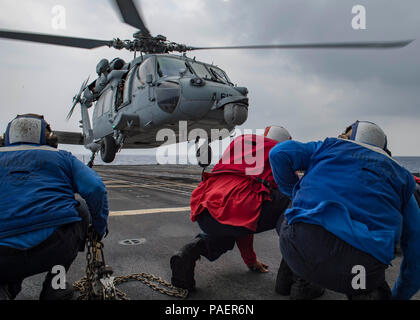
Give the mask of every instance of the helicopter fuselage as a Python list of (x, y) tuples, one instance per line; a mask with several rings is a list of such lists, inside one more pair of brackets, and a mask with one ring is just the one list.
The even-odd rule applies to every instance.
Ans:
[[(246, 122), (248, 111), (247, 88), (234, 86), (222, 69), (215, 66), (196, 61), (185, 56), (181, 56), (165, 54), (152, 54), (136, 58), (129, 64), (118, 70), (112, 70), (107, 75), (107, 84), (102, 90), (95, 104), (92, 119), (92, 129), (93, 141), (98, 142), (106, 136), (113, 136), (118, 145), (124, 148), (147, 148), (159, 146), (164, 142), (156, 139), (158, 131), (162, 129), (171, 129), (179, 137), (179, 121), (187, 121), (189, 131), (199, 128), (206, 131), (211, 136), (210, 129), (227, 129), (230, 133), (236, 126)], [(90, 124), (83, 123), (84, 130)]]

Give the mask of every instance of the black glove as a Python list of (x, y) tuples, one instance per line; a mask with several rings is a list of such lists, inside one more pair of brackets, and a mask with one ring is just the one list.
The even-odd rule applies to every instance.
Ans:
[(92, 240), (96, 242), (101, 242), (102, 239), (107, 236), (109, 232), (107, 227), (106, 230), (104, 234), (101, 234), (96, 231), (92, 225), (90, 225), (89, 228), (88, 232), (91, 237)]
[(101, 239), (102, 241), (104, 235), (102, 234), (97, 233), (95, 230), (92, 233), (92, 237), (93, 241), (97, 242), (101, 242)]

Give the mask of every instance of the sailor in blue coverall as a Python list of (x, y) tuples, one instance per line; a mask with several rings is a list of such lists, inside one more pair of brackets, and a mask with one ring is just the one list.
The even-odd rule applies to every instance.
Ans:
[[(0, 149), (0, 299), (14, 299), (21, 289), (22, 280), (32, 275), (47, 272), (39, 299), (70, 299), (74, 293), (71, 285), (64, 289), (53, 288), (51, 282), (53, 278), (52, 269), (55, 265), (61, 265), (67, 271), (79, 252), (83, 251), (88, 227), (91, 222), (96, 240), (102, 238), (107, 229), (108, 203), (105, 186), (97, 174), (68, 152), (57, 149), (57, 138), (42, 116), (28, 114), (16, 118), (9, 123), (5, 136), (5, 146)], [(76, 192), (84, 199), (75, 200)]]
[[(292, 206), (285, 213), (285, 219), (277, 228), (280, 238), (280, 247), (283, 258), (283, 275), (287, 274), (287, 268), (300, 277), (334, 291), (346, 294), (349, 299), (409, 299), (420, 289), (420, 211), (413, 194), (415, 186), (413, 175), (391, 158), (387, 146), (386, 136), (378, 126), (370, 122), (358, 121), (352, 125), (338, 138), (328, 138), (321, 142), (302, 143), (295, 141), (288, 141), (277, 145), (270, 151), (270, 161), (275, 179), (280, 191), (292, 198)], [(385, 271), (394, 258), (394, 245), (399, 238), (403, 255), (399, 276), (391, 292), (385, 278)], [(295, 172), (301, 170), (305, 172), (303, 177), (300, 181)], [(287, 277), (279, 275), (278, 281), (287, 281)]]

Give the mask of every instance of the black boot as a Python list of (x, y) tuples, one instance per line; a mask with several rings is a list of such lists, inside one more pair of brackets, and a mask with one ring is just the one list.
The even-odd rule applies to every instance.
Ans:
[(309, 282), (300, 278), (296, 277), (295, 281), (291, 287), (290, 294), (290, 300), (310, 300), (315, 299), (323, 295), (325, 289), (319, 286)]
[(204, 240), (198, 237), (191, 242), (184, 246), (181, 250), (171, 257), (170, 262), (170, 266), (172, 270), (172, 275), (171, 282), (174, 286), (192, 291), (195, 289), (194, 271), (196, 260), (200, 259), (200, 255), (204, 249)]
[(73, 298), (74, 290), (72, 286), (72, 285), (67, 282), (66, 283), (65, 289), (54, 289), (51, 282), (53, 277), (52, 273), (48, 273), (44, 281), (41, 293), (39, 299), (42, 300), (70, 300)]
[(278, 270), (275, 287), (275, 292), (282, 295), (290, 295), (291, 288), (293, 283), (294, 283), (294, 277), (293, 273), (283, 258), (280, 265), (280, 266)]

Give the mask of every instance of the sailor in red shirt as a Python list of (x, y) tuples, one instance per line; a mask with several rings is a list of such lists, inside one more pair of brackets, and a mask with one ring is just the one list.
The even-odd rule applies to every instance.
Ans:
[(252, 270), (258, 272), (267, 272), (267, 266), (257, 258), (253, 248), (253, 234), (276, 228), (277, 221), (282, 217), (290, 202), (289, 198), (279, 192), (272, 174), (268, 156), (270, 150), (278, 143), (292, 138), (285, 128), (276, 126), (266, 127), (264, 136), (252, 135), (243, 135), (236, 138), (225, 151), (222, 157), (210, 173), (204, 173), (203, 180), (192, 193), (191, 200), (191, 220), (198, 223), (203, 233), (199, 234), (192, 242), (187, 244), (171, 258), (172, 280), (173, 285), (191, 290), (195, 289), (194, 270), (196, 261), (202, 255), (210, 261), (214, 261), (237, 244), (245, 264)]

